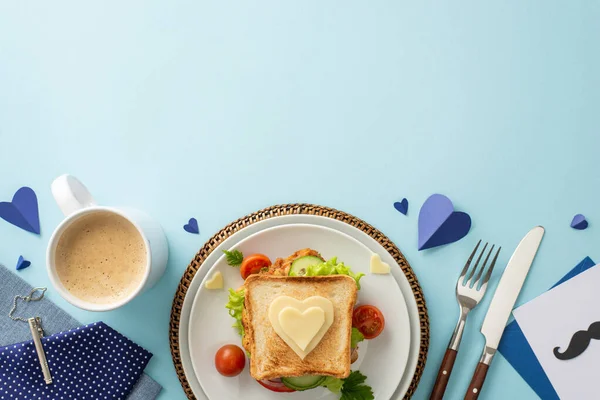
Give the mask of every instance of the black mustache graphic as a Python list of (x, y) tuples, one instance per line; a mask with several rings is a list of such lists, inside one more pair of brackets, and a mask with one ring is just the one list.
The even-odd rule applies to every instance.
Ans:
[(572, 337), (568, 347), (563, 353), (559, 352), (559, 347), (555, 347), (553, 351), (556, 358), (560, 360), (570, 360), (582, 354), (588, 347), (592, 339), (600, 340), (600, 320), (591, 324), (587, 330), (581, 330), (576, 332)]

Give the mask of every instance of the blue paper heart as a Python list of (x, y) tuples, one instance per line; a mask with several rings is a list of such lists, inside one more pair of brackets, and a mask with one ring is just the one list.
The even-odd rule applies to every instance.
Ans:
[(583, 230), (587, 228), (588, 226), (588, 222), (585, 217), (585, 216), (581, 214), (578, 214), (574, 216), (570, 225), (573, 228), (579, 230)]
[(394, 204), (394, 208), (398, 211), (404, 215), (407, 215), (408, 207), (408, 200), (405, 198), (404, 198), (400, 201), (402, 202), (395, 202)]
[(19, 256), (16, 266), (16, 270), (21, 270), (26, 268), (30, 266), (31, 264), (31, 262), (27, 260), (24, 259), (23, 256)]
[(421, 208), (419, 215), (418, 226), (418, 249), (422, 250), (454, 242), (459, 240), (465, 236), (469, 232), (471, 225), (471, 219), (469, 215), (463, 212), (456, 212), (450, 199), (443, 195), (439, 194), (434, 194), (427, 199)]
[(17, 191), (13, 197), (12, 202), (0, 202), (0, 217), (10, 223), (22, 229), (36, 234), (40, 234), (40, 225), (37, 198), (35, 192), (30, 187), (22, 187)]
[(184, 230), (190, 233), (195, 234), (199, 234), (199, 229), (197, 220), (194, 218), (190, 218), (188, 224), (187, 224), (183, 226)]

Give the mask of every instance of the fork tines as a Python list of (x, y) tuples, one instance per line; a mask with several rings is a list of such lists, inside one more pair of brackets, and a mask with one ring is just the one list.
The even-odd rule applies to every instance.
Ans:
[(481, 243), (480, 239), (469, 257), (461, 273), (459, 280), (463, 286), (474, 287), (476, 290), (485, 289), (490, 278), (497, 259), (501, 249), (501, 247), (498, 248), (488, 269), (481, 282), (481, 278), (491, 255), (494, 249), (495, 245), (492, 245), (481, 267), (478, 267), (481, 260), (489, 244), (486, 242), (473, 267), (474, 268), (470, 268), (471, 263), (478, 250)]

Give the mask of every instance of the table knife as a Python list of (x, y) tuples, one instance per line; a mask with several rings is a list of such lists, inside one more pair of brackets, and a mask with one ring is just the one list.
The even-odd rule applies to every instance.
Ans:
[(510, 259), (505, 269), (492, 299), (487, 313), (481, 328), (481, 332), (484, 336), (486, 341), (485, 347), (464, 399), (469, 400), (474, 400), (478, 398), (492, 360), (495, 353), (509, 317), (523, 285), (540, 244), (545, 231), (543, 227), (537, 226), (528, 232), (519, 244)]

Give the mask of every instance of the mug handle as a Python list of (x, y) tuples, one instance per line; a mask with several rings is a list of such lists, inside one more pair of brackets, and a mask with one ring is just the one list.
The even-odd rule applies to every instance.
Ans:
[(50, 187), (54, 198), (57, 204), (65, 216), (68, 216), (81, 209), (98, 205), (97, 204), (91, 194), (84, 184), (72, 175), (66, 174), (55, 179)]

